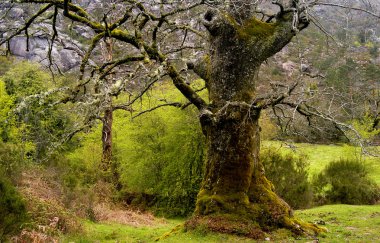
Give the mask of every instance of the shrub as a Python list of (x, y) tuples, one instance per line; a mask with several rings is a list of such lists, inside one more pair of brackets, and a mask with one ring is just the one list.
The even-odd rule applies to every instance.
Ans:
[[(4, 74), (0, 78), (0, 139), (6, 142), (22, 145), (25, 157), (41, 162), (45, 161), (50, 152), (51, 148), (65, 138), (65, 134), (70, 126), (72, 116), (69, 110), (60, 105), (56, 106), (49, 106), (48, 103), (53, 103), (54, 99), (59, 98), (59, 94), (52, 92), (56, 85), (49, 73), (43, 70), (39, 65), (28, 62), (18, 62)], [(60, 82), (59, 78), (56, 82)]]
[(260, 118), (260, 125), (261, 131), (260, 135), (263, 140), (270, 140), (274, 139), (277, 135), (279, 131), (279, 129), (273, 121), (267, 112), (263, 111)]
[(13, 181), (17, 180), (17, 179), (21, 173), (23, 166), (25, 166), (26, 162), (22, 158), (22, 152), (20, 148), (16, 145), (12, 144), (4, 143), (0, 141), (0, 171), (3, 171), (6, 176)]
[(0, 64), (1, 62), (0, 69), (0, 75), (2, 75), (6, 73), (12, 66), (14, 62), (14, 58), (9, 57), (1, 55), (0, 58)]
[(365, 164), (357, 159), (339, 159), (341, 160), (330, 162), (324, 169), (324, 170), (313, 179), (313, 185), (317, 201), (319, 204), (324, 203), (333, 203), (356, 204), (373, 204), (379, 199), (380, 193), (379, 188), (374, 181), (368, 177), (368, 169)]
[(278, 151), (274, 148), (270, 147), (271, 148), (263, 149), (260, 156), (262, 161), (268, 178), (274, 185), (276, 193), (286, 201), (290, 205), (294, 208), (305, 208), (310, 206), (312, 202), (312, 189), (308, 179), (308, 163), (305, 156), (295, 156), (289, 153), (283, 154)]
[(19, 230), (21, 225), (27, 218), (26, 209), (25, 204), (22, 198), (18, 193), (11, 183), (5, 179), (3, 175), (2, 176), (0, 172), (0, 220), (0, 242), (2, 242), (7, 235), (15, 234)]
[[(171, 107), (165, 107), (145, 114), (127, 123), (121, 116), (127, 116), (123, 113), (115, 112), (114, 148), (117, 148), (115, 158), (119, 164), (120, 181), (122, 186), (121, 197), (132, 204), (139, 205), (152, 208), (156, 213), (168, 216), (185, 216), (193, 211), (196, 198), (202, 179), (204, 156), (204, 140), (195, 109), (191, 107), (184, 110)], [(164, 92), (167, 100), (178, 100), (181, 96), (168, 88), (162, 91), (158, 90), (152, 91), (152, 95)], [(158, 105), (152, 100), (149, 105), (145, 103), (141, 104), (145, 110)]]
[(148, 114), (142, 119), (137, 119), (128, 124), (129, 128), (123, 130), (129, 132), (128, 136), (116, 138), (117, 146), (120, 152), (116, 155), (120, 165), (119, 173), (123, 189), (124, 197), (135, 204), (139, 204), (151, 207), (159, 214), (163, 213), (167, 216), (183, 216), (187, 215), (193, 211), (202, 176), (204, 152), (203, 136), (197, 126), (199, 126), (194, 115), (188, 111), (176, 110), (170, 107), (163, 112), (160, 110)]

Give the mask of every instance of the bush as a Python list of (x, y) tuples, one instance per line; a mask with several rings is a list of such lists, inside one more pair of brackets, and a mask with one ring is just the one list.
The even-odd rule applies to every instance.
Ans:
[[(65, 138), (65, 134), (71, 125), (71, 118), (73, 117), (68, 109), (60, 105), (56, 106), (49, 106), (56, 98), (60, 99), (59, 95), (52, 91), (56, 85), (49, 73), (43, 70), (39, 65), (28, 62), (18, 62), (4, 74), (0, 78), (0, 140), (5, 142), (17, 144), (23, 146), (24, 156), (39, 162), (45, 161), (50, 152), (51, 148)], [(58, 78), (57, 82), (61, 82)]]
[(270, 148), (266, 149), (263, 149), (260, 156), (264, 166), (268, 178), (274, 185), (276, 193), (285, 200), (288, 204), (294, 208), (305, 208), (310, 206), (312, 202), (312, 189), (308, 179), (308, 163), (305, 156), (295, 156), (289, 153), (285, 154), (282, 154), (274, 148)]
[(260, 118), (259, 123), (261, 130), (260, 137), (264, 140), (270, 140), (275, 139), (279, 131), (279, 129), (273, 121), (267, 112), (263, 111)]
[(21, 172), (23, 168), (27, 163), (27, 161), (23, 159), (23, 151), (18, 147), (21, 147), (14, 144), (12, 144), (4, 143), (0, 141), (0, 171), (4, 172), (4, 173), (7, 177), (13, 181), (17, 181), (18, 178), (21, 174)]
[(21, 224), (27, 219), (26, 209), (25, 204), (22, 198), (18, 193), (11, 183), (5, 179), (3, 175), (0, 174), (0, 220), (0, 243), (5, 239), (5, 236), (17, 233), (20, 228)]
[[(190, 107), (185, 110), (171, 107), (165, 107), (145, 114), (130, 122), (126, 123), (122, 116), (126, 116), (125, 112), (121, 113), (115, 112), (114, 148), (116, 148), (115, 158), (119, 164), (119, 174), (122, 187), (121, 198), (137, 206), (140, 205), (151, 208), (158, 214), (169, 216), (185, 216), (193, 212), (202, 177), (204, 160), (204, 138), (199, 123), (196, 110)], [(178, 100), (180, 94), (168, 88), (164, 90), (167, 100)], [(146, 107), (146, 103), (141, 104), (145, 110), (155, 106), (154, 101), (150, 101), (150, 107)], [(151, 95), (159, 95), (161, 91), (155, 89)]]
[(380, 193), (379, 188), (374, 181), (368, 177), (368, 168), (360, 161), (356, 159), (339, 159), (341, 160), (330, 162), (325, 169), (313, 179), (313, 185), (317, 202), (320, 204), (325, 203), (363, 204), (374, 204), (380, 197)]
[(159, 214), (163, 213), (167, 216), (185, 216), (193, 211), (197, 194), (201, 183), (203, 167), (204, 149), (203, 136), (201, 132), (195, 115), (190, 111), (183, 111), (170, 108), (163, 111), (159, 110), (148, 114), (142, 119), (137, 119), (128, 124), (129, 128), (124, 129), (124, 136), (116, 134), (115, 144), (120, 152), (116, 154), (120, 167), (119, 172), (124, 195), (125, 199), (132, 201), (135, 205), (139, 204), (151, 207)]

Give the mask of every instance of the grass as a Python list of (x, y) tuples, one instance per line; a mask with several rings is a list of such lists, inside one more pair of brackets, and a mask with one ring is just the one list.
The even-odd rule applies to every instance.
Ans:
[(326, 205), (324, 206), (318, 207), (306, 210), (298, 210), (295, 215), (303, 220), (321, 224), (328, 229), (328, 232), (321, 236), (321, 242), (380, 242), (380, 205), (363, 206), (345, 205)]
[(66, 235), (61, 238), (59, 242), (72, 243), (72, 242), (79, 243), (106, 242), (113, 243), (117, 242), (136, 243), (155, 242), (159, 237), (161, 242), (195, 242), (233, 242), (240, 241), (238, 242), (251, 241), (250, 239), (229, 235), (223, 234), (208, 233), (200, 231), (185, 232), (181, 229), (176, 232), (171, 232), (173, 229), (178, 228), (184, 223), (185, 219), (177, 219), (175, 220), (169, 220), (164, 224), (152, 226), (137, 227), (112, 223), (96, 223), (88, 221), (83, 221), (84, 232), (79, 235)]
[[(179, 219), (175, 220), (167, 220), (154, 226), (136, 227), (111, 223), (95, 223), (87, 221), (83, 221), (84, 229), (84, 233), (80, 235), (74, 235), (64, 236), (60, 241), (65, 242), (153, 242), (158, 238), (164, 235), (169, 236), (159, 241), (166, 242), (190, 242), (256, 242), (249, 239), (230, 235), (210, 233), (201, 230), (188, 232), (185, 232), (181, 229), (171, 232), (175, 228), (184, 223), (185, 219)], [(363, 206), (343, 205), (326, 205), (320, 207), (304, 210), (297, 210), (295, 213), (296, 217), (308, 222), (316, 223), (326, 228), (329, 231), (319, 236), (320, 242), (380, 242), (380, 205)], [(361, 156), (358, 148), (346, 145), (332, 145), (294, 144), (295, 148), (291, 149), (287, 145), (280, 142), (263, 142), (264, 147), (274, 147), (285, 152), (294, 152), (298, 154), (307, 154), (310, 164), (309, 170), (311, 175), (318, 173), (331, 161), (343, 158), (349, 158)], [(361, 157), (370, 167), (370, 175), (380, 186), (380, 159), (371, 157)], [(280, 230), (268, 237), (272, 240), (283, 242), (293, 242), (296, 240), (302, 242), (311, 242), (311, 239), (295, 239), (291, 237), (284, 230)]]
[(61, 240), (63, 242), (81, 242), (79, 243), (96, 242), (154, 242), (156, 238), (160, 236), (169, 231), (177, 225), (183, 222), (181, 220), (171, 220), (166, 223), (161, 223), (154, 226), (145, 226), (137, 227), (114, 223), (96, 223), (89, 221), (83, 221), (83, 225), (84, 231), (79, 235), (68, 235), (64, 236)]
[(365, 156), (361, 154), (360, 148), (343, 144), (322, 145), (301, 143), (297, 143), (293, 144), (294, 148), (290, 148), (287, 144), (277, 141), (263, 141), (263, 147), (273, 147), (285, 152), (292, 152), (298, 154), (303, 154), (307, 155), (310, 165), (309, 172), (311, 177), (324, 169), (323, 168), (330, 162), (342, 158), (359, 158), (363, 160), (368, 165), (369, 169), (369, 174), (372, 179), (380, 186), (380, 158), (373, 157), (369, 156)]
[[(340, 205), (328, 205), (305, 210), (297, 210), (295, 213), (296, 217), (308, 222), (316, 223), (325, 228), (329, 231), (319, 236), (319, 241), (324, 242), (376, 242), (380, 241), (380, 205), (364, 206)], [(149, 242), (155, 242), (156, 239), (171, 231), (175, 226), (184, 222), (184, 220), (168, 220), (166, 224), (161, 224), (151, 227), (136, 227), (118, 224), (96, 223), (85, 221), (84, 224), (85, 232), (80, 236), (74, 235), (65, 237), (60, 240), (63, 242), (75, 242), (79, 243), (92, 242), (138, 242), (142, 243)], [(255, 242), (253, 240), (241, 237), (222, 234), (208, 233), (204, 231), (198, 231), (184, 232), (182, 229), (177, 232), (171, 233), (168, 237), (159, 241), (171, 243), (182, 242), (188, 243), (197, 242)], [(284, 242), (293, 242), (297, 240), (289, 236), (281, 230), (268, 237), (273, 240)], [(310, 239), (297, 239), (301, 242), (310, 242)]]

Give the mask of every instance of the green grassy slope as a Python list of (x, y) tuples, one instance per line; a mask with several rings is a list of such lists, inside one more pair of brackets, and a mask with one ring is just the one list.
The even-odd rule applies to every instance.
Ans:
[[(296, 210), (295, 215), (301, 219), (308, 222), (318, 223), (321, 227), (326, 227), (328, 231), (319, 237), (320, 242), (380, 242), (380, 205), (363, 206), (341, 205), (325, 205), (325, 206), (304, 210)], [(178, 225), (183, 223), (185, 219), (167, 220), (166, 223), (162, 223), (152, 226), (136, 227), (116, 224), (84, 222), (85, 231), (81, 236), (76, 235), (64, 236), (62, 242), (153, 242), (158, 238), (169, 232)], [(268, 147), (270, 146), (285, 152), (294, 152), (298, 154), (306, 154), (310, 162), (310, 175), (315, 174), (322, 170), (330, 161), (345, 158), (360, 156), (360, 150), (354, 147), (345, 145), (323, 145), (301, 144), (292, 144), (296, 147), (291, 149), (285, 144), (278, 142), (263, 142), (263, 147)], [(255, 242), (249, 239), (240, 237), (221, 234), (208, 233), (201, 231), (183, 232), (181, 229), (174, 233), (170, 233), (168, 237), (160, 241), (163, 242), (245, 242)], [(371, 157), (361, 157), (367, 162), (370, 167), (370, 175), (380, 186), (380, 159)], [(295, 239), (280, 230), (272, 235), (268, 236), (271, 240), (278, 242), (294, 242)], [(310, 239), (297, 239), (301, 242), (310, 242)]]
[(84, 231), (81, 235), (67, 235), (62, 238), (61, 241), (66, 242), (82, 242), (80, 243), (94, 242), (152, 242), (158, 237), (169, 231), (182, 221), (175, 220), (173, 221), (169, 221), (165, 224), (158, 224), (154, 226), (144, 226), (140, 227), (130, 226), (120, 224), (112, 223), (96, 223), (88, 221), (83, 221)]
[(321, 236), (320, 241), (323, 242), (380, 242), (380, 205), (361, 206), (347, 205), (325, 205), (325, 206), (304, 210), (300, 210), (296, 211), (296, 216), (306, 221), (308, 221), (321, 224), (328, 229), (327, 233)]
[(322, 145), (301, 143), (297, 143), (291, 144), (294, 148), (289, 148), (288, 144), (276, 141), (263, 141), (263, 148), (274, 147), (272, 148), (278, 149), (285, 152), (292, 152), (298, 154), (298, 155), (303, 154), (307, 155), (310, 166), (309, 170), (311, 176), (319, 172), (331, 161), (337, 160), (341, 158), (352, 158), (354, 157), (363, 159), (368, 165), (370, 169), (370, 177), (376, 181), (379, 186), (380, 184), (380, 158), (368, 156), (365, 156), (361, 154), (360, 148), (347, 145), (344, 144), (340, 145), (331, 144), (333, 145)]
[[(316, 223), (323, 227), (327, 227), (327, 232), (318, 237), (321, 242), (380, 242), (380, 205), (366, 206), (338, 205), (328, 205), (306, 210), (296, 210), (295, 215), (305, 221)], [(165, 224), (161, 224), (153, 226), (136, 227), (117, 224), (96, 223), (84, 222), (85, 232), (80, 236), (66, 236), (60, 240), (64, 242), (141, 242), (154, 242), (157, 238), (172, 230), (175, 226), (184, 222), (184, 220), (170, 220)], [(207, 233), (201, 231), (191, 232), (185, 232), (180, 229), (177, 233), (172, 233), (166, 238), (160, 241), (165, 242), (181, 243), (186, 242), (256, 242), (246, 238), (221, 234)], [(272, 235), (268, 236), (271, 240), (285, 242), (293, 242), (295, 239), (289, 236), (280, 230)], [(310, 239), (296, 239), (300, 242), (310, 242)]]

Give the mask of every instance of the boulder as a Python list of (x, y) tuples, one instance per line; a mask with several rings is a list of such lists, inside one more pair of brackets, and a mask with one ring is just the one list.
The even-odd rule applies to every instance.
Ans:
[(288, 77), (292, 76), (293, 72), (296, 70), (297, 66), (297, 64), (291, 61), (287, 61), (287, 62), (282, 63), (282, 68), (285, 73), (286, 73)]
[(21, 8), (11, 8), (9, 12), (8, 13), (8, 17), (10, 17), (12, 19), (17, 19), (19, 20), (24, 18), (24, 10)]
[[(22, 36), (14, 37), (10, 42), (10, 50), (12, 54), (18, 57), (34, 61), (39, 62), (44, 65), (49, 65), (49, 60), (47, 56), (49, 49), (49, 42), (47, 38), (39, 37), (30, 37), (29, 42), (29, 49), (27, 49), (26, 37)], [(80, 59), (78, 55), (75, 51), (63, 48), (59, 50), (55, 47), (53, 47), (52, 54), (52, 58), (54, 63), (58, 66), (61, 71), (65, 72), (70, 70), (80, 65)]]

